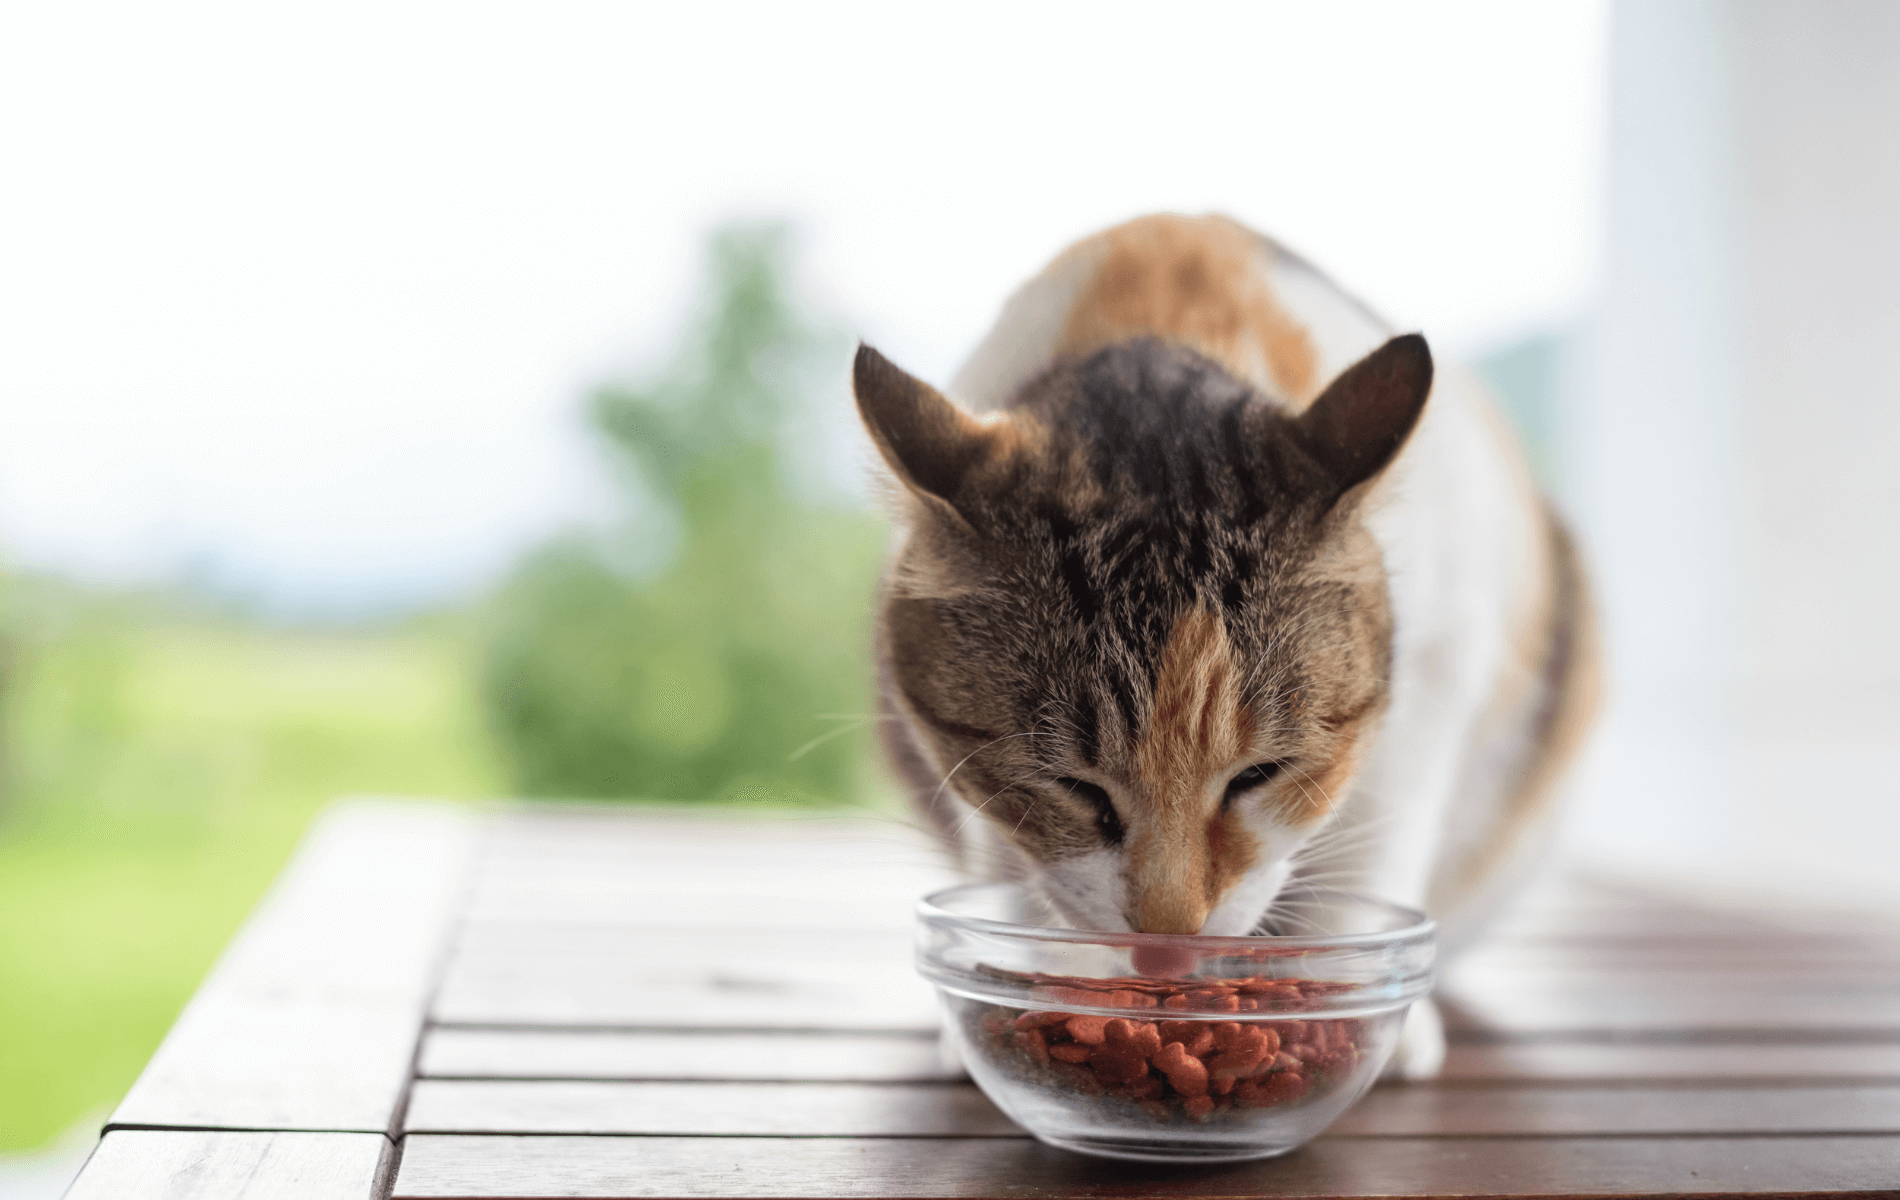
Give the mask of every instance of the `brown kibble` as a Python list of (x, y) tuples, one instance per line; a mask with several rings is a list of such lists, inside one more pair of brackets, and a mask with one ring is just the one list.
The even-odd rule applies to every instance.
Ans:
[(1022, 1048), (1033, 1058), (1039, 1062), (1046, 1063), (1050, 1060), (1050, 1049), (1040, 1028), (1018, 1029), (1015, 1035), (1018, 1046)]
[(1188, 1000), (1187, 1006), (1198, 1011), (1221, 1012), (1238, 1012), (1240, 1008), (1239, 997), (1232, 989), (1225, 988), (1217, 989), (1199, 989), (1186, 993)]
[(1244, 1080), (1237, 1084), (1234, 1094), (1235, 1103), (1243, 1107), (1254, 1108), (1271, 1107), (1297, 1098), (1305, 1092), (1307, 1084), (1303, 1076), (1293, 1072), (1278, 1072), (1256, 1079)]
[(1258, 1029), (1247, 1027), (1221, 1042), (1219, 1051), (1207, 1059), (1207, 1069), (1211, 1074), (1231, 1079), (1250, 1074), (1273, 1053), (1267, 1035)]
[(1160, 1098), (1167, 1089), (1165, 1079), (1146, 1073), (1143, 1077), (1130, 1084), (1124, 1085), (1116, 1089), (1115, 1094), (1131, 1099), (1140, 1100), (1150, 1100)]
[(1105, 1038), (1104, 1030), (1110, 1018), (1077, 1014), (1069, 1016), (1065, 1021), (1065, 1025), (1070, 1035), (1078, 1042), (1093, 1046), (1102, 1044)]
[(1056, 1004), (1086, 1006), (1095, 1005), (1100, 998), (1097, 994), (1087, 990), (1064, 985), (1037, 985), (1031, 989), (1031, 996)]
[(1154, 1065), (1164, 1073), (1175, 1090), (1185, 1096), (1205, 1095), (1208, 1087), (1208, 1074), (1206, 1066), (1198, 1059), (1189, 1055), (1182, 1043), (1175, 1042), (1166, 1044), (1160, 1053), (1155, 1056)]
[(1109, 1020), (1104, 1028), (1105, 1043), (1120, 1052), (1133, 1053), (1145, 1059), (1160, 1051), (1162, 1045), (1159, 1032), (1154, 1023), (1117, 1018)]
[(1139, 1055), (1125, 1050), (1104, 1046), (1093, 1051), (1089, 1061), (1098, 1078), (1105, 1084), (1128, 1084), (1144, 1078), (1148, 1072), (1148, 1061)]
[(1187, 1053), (1196, 1057), (1202, 1057), (1213, 1049), (1215, 1042), (1213, 1030), (1207, 1022), (1174, 1021), (1161, 1023), (1161, 1035), (1163, 1042), (1176, 1042), (1185, 1046)]
[[(1137, 1104), (1158, 1120), (1203, 1120), (1232, 1108), (1265, 1109), (1339, 1086), (1362, 1064), (1366, 1022), (1353, 1019), (1278, 1018), (1277, 1014), (1314, 996), (1330, 996), (1354, 989), (1352, 984), (1282, 978), (1226, 979), (1178, 979), (1034, 976), (1030, 992), (1057, 1007), (1030, 1011), (992, 1009), (982, 1017), (981, 1028), (994, 1048), (1012, 1053), (1024, 1067), (1035, 1063), (1048, 1083), (1088, 1097), (1108, 1096), (1131, 1112)], [(1121, 1010), (1125, 1016), (1086, 1015), (1073, 1009)], [(1168, 1011), (1201, 1013), (1204, 1020), (1175, 1019)]]
[(1050, 1064), (1049, 1070), (1060, 1079), (1072, 1090), (1085, 1095), (1094, 1096), (1101, 1095), (1104, 1089), (1094, 1073), (1086, 1066), (1057, 1061)]

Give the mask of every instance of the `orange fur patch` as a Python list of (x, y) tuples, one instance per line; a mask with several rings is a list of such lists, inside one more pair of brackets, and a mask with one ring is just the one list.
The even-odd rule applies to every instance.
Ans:
[(1071, 308), (1059, 352), (1081, 355), (1126, 338), (1152, 335), (1190, 347), (1216, 360), (1235, 374), (1302, 407), (1316, 392), (1317, 354), (1310, 338), (1272, 295), (1259, 262), (1263, 249), (1259, 238), (1238, 224), (1220, 216), (1193, 218), (1159, 214), (1138, 219), (1098, 235), (1105, 248), (1101, 263)]
[(1253, 863), (1257, 849), (1250, 834), (1209, 806), (1208, 781), (1243, 759), (1254, 733), (1252, 712), (1242, 701), (1241, 683), (1221, 616), (1199, 607), (1178, 620), (1163, 655), (1156, 681), (1152, 713), (1134, 756), (1135, 772), (1146, 798), (1143, 821), (1128, 849), (1129, 880), (1137, 929), (1149, 932), (1196, 933), (1221, 896)]

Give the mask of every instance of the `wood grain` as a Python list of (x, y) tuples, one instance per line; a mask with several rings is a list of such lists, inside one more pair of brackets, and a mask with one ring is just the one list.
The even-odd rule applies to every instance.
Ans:
[[(1452, 1053), (1440, 1082), (1377, 1088), (1315, 1144), (1281, 1160), (1199, 1170), (1092, 1161), (1040, 1146), (936, 1060), (936, 1001), (909, 962), (913, 902), (948, 879), (926, 838), (897, 824), (861, 818), (710, 817), (687, 811), (522, 807), (486, 819), (478, 855), (473, 821), (446, 809), (348, 809), (326, 820), (225, 957), (119, 1113), (73, 1196), (370, 1196), (419, 1036), (419, 1079), (408, 1096), (395, 1196), (1344, 1196), (1873, 1195), (1900, 1183), (1900, 929), (1877, 920), (1663, 899), (1637, 888), (1576, 876), (1552, 877), (1446, 978)], [(361, 1132), (213, 1132), (125, 1128), (149, 1124)], [(425, 997), (445, 955), (429, 1031), (419, 1033)]]
[[(1021, 1133), (971, 1085), (423, 1080), (414, 1089), (406, 1126), (412, 1132), (677, 1135), (684, 1136), (1001, 1136)], [(1600, 1136), (1677, 1134), (1900, 1133), (1900, 1087), (1882, 1085), (1602, 1087), (1521, 1084), (1486, 1087), (1384, 1086), (1371, 1092), (1329, 1129), (1328, 1134), (1362, 1136)]]
[(921, 879), (942, 878), (945, 860), (929, 834), (890, 820), (784, 815), (750, 817), (708, 813), (668, 815), (631, 808), (617, 813), (536, 812), (525, 809), (497, 814), (489, 860), (500, 877), (530, 872), (614, 875), (635, 867), (701, 863), (724, 868), (710, 874), (716, 880), (824, 878), (830, 868), (915, 870)]
[(405, 1127), (412, 1132), (622, 1134), (698, 1136), (820, 1137), (833, 1136), (1026, 1136), (971, 1084), (888, 1084), (510, 1081), (420, 1080), (413, 1093)]
[(396, 1182), (396, 1200), (553, 1197), (769, 1198), (774, 1197), (1129, 1197), (1194, 1198), (1694, 1195), (1877, 1196), (1894, 1186), (1900, 1137), (1483, 1139), (1325, 1138), (1282, 1159), (1195, 1169), (1087, 1159), (1022, 1139), (844, 1139), (505, 1137), (411, 1135)]
[[(832, 960), (794, 929), (756, 939), (758, 954), (699, 953), (679, 937), (672, 951), (632, 950), (614, 955), (463, 952), (451, 964), (434, 1009), (436, 1020), (456, 1024), (777, 1028), (879, 1031), (929, 1029), (937, 1023), (934, 993), (915, 975), (907, 954)], [(1662, 972), (1557, 970), (1492, 963), (1480, 969), (1458, 969), (1441, 986), (1448, 1026), (1456, 1033), (1603, 1040), (1613, 1036), (1783, 1030), (1808, 1036), (1888, 1034), (1900, 1044), (1900, 970), (1847, 976), (1798, 971)], [(628, 935), (620, 944), (635, 947), (639, 940)]]
[(1502, 967), (1488, 971), (1455, 970), (1440, 984), (1440, 994), (1447, 1002), (1447, 1024), (1453, 1028), (1476, 1027), (1517, 1034), (1557, 1031), (1636, 1032), (1651, 1030), (1774, 1030), (1847, 1033), (1883, 1030), (1900, 1035), (1900, 976), (1853, 981), (1817, 979), (1802, 972), (1763, 972), (1725, 979), (1685, 974), (1591, 973)]
[(66, 1195), (66, 1200), (370, 1200), (391, 1143), (381, 1134), (151, 1130), (121, 1130), (107, 1133)]
[(418, 1074), (430, 1078), (940, 1082), (962, 1077), (941, 1063), (936, 1036), (880, 1036), (825, 1034), (661, 1033), (643, 1032), (437, 1028), (425, 1036)]
[(1900, 1134), (1900, 1085), (1848, 1085), (1554, 1086), (1539, 1083), (1481, 1087), (1388, 1085), (1374, 1089), (1327, 1130), (1329, 1136), (1605, 1136), (1683, 1134)]
[(529, 975), (491, 977), (455, 970), (445, 982), (433, 1008), (436, 1021), (450, 1024), (645, 1028), (662, 1027), (853, 1031), (930, 1032), (938, 1026), (937, 1006), (932, 989), (903, 965), (872, 977), (835, 974), (815, 981), (751, 972), (675, 975), (606, 981)]
[(288, 869), (221, 958), (116, 1111), (107, 1128), (162, 1127), (391, 1132), (425, 1014), (427, 996), (444, 948), (474, 844), (475, 818), (450, 805), (361, 802), (335, 807), (316, 824)]
[(1543, 1043), (1490, 1045), (1453, 1043), (1439, 1079), (1445, 1082), (1547, 1081), (1689, 1081), (1700, 1080), (1821, 1081), (1861, 1080), (1900, 1083), (1900, 1045), (1782, 1045), (1658, 1045)]
[[(426, 1034), (418, 1073), (434, 1078), (938, 1082), (961, 1077), (941, 1064), (935, 1036), (827, 1034), (756, 1034), (695, 1031), (534, 1030), (443, 1027)], [(1453, 1044), (1440, 1080), (1446, 1082), (1523, 1082), (1860, 1081), (1900, 1084), (1900, 1045), (1653, 1045), (1556, 1043), (1515, 1045)]]
[(685, 898), (663, 888), (655, 890), (517, 887), (480, 889), (470, 900), (467, 914), (474, 921), (501, 919), (588, 925), (644, 925), (741, 928), (765, 934), (810, 928), (906, 931), (912, 927), (915, 902), (922, 892), (856, 891), (841, 886), (833, 893), (789, 900), (775, 893), (738, 890)]
[[(908, 962), (913, 952), (913, 930), (799, 930), (794, 941), (778, 935), (767, 937), (748, 929), (705, 927), (663, 927), (650, 924), (567, 924), (500, 919), (467, 922), (456, 941), (456, 960), (476, 964), (485, 959), (540, 970), (561, 971), (620, 961), (700, 963), (810, 959), (834, 963), (883, 964)], [(577, 967), (563, 960), (580, 960)]]

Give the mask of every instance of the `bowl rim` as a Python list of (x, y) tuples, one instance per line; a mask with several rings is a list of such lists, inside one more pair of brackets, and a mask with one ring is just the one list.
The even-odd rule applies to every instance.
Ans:
[(1264, 945), (1304, 950), (1349, 949), (1434, 939), (1438, 922), (1417, 909), (1365, 893), (1331, 887), (1313, 887), (1312, 891), (1381, 907), (1408, 919), (1408, 923), (1394, 931), (1332, 935), (1229, 935), (1163, 934), (1060, 929), (959, 915), (941, 906), (953, 895), (993, 888), (1025, 889), (1017, 882), (991, 880), (966, 882), (929, 893), (916, 903), (916, 914), (923, 924), (1035, 941), (1081, 943), (1133, 947), (1148, 946), (1193, 949), (1204, 955), (1257, 950)]

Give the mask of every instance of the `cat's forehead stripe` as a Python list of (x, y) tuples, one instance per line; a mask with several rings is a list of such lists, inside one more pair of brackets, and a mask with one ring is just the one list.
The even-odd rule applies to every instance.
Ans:
[(1252, 738), (1252, 715), (1243, 703), (1228, 636), (1220, 614), (1198, 606), (1177, 620), (1157, 670), (1149, 721), (1135, 754), (1136, 769), (1152, 804), (1199, 806), (1207, 778), (1236, 762)]

